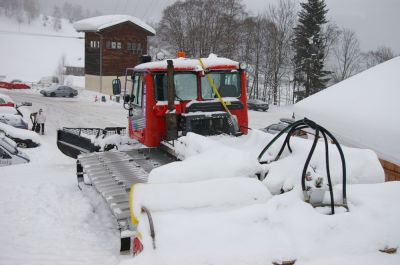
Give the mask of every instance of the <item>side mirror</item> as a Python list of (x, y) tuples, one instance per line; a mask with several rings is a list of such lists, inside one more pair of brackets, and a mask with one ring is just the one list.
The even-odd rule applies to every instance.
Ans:
[(113, 95), (117, 95), (121, 94), (121, 84), (120, 79), (113, 79), (112, 82)]

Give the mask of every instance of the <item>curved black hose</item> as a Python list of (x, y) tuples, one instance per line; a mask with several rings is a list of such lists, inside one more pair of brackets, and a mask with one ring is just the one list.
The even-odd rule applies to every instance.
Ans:
[(261, 152), (258, 157), (258, 158), (259, 163), (262, 157), (269, 148), (274, 144), (277, 139), (281, 137), (284, 133), (288, 131), (293, 127), (303, 123), (303, 120), (298, 120), (300, 121), (297, 121), (287, 127), (276, 135), (267, 145)]
[(323, 128), (321, 128), (322, 130), (322, 134), (324, 139), (325, 145), (325, 149), (326, 167), (327, 177), (328, 181), (330, 196), (331, 209), (331, 213), (332, 215), (335, 214), (334, 205), (334, 200), (333, 189), (330, 174), (329, 155), (329, 149), (328, 140)]
[(344, 154), (342, 149), (340, 145), (334, 136), (327, 130), (321, 126), (320, 126), (325, 132), (332, 140), (336, 146), (339, 152), (342, 164), (342, 177), (343, 175), (342, 184), (343, 202), (344, 205), (347, 206), (347, 200), (346, 183), (347, 179), (346, 172), (346, 166)]
[(303, 169), (301, 181), (302, 187), (303, 192), (307, 191), (306, 190), (305, 182), (307, 170), (309, 164), (311, 160), (311, 158), (314, 152), (318, 141), (319, 134), (319, 130), (320, 129), (316, 128), (315, 138), (314, 139), (311, 149), (307, 158), (304, 166)]
[(347, 208), (346, 181), (346, 165), (344, 155), (340, 145), (334, 136), (327, 130), (313, 121), (306, 118), (295, 122), (287, 127), (274, 137), (261, 152), (258, 157), (258, 161), (262, 164), (266, 162), (260, 162), (261, 158), (265, 153), (272, 145), (279, 138), (286, 132), (288, 133), (277, 155), (274, 160), (275, 161), (279, 159), (284, 150), (287, 145), (290, 152), (292, 152), (292, 148), (290, 146), (290, 138), (296, 130), (304, 129), (308, 127), (315, 130), (315, 137), (310, 151), (304, 166), (302, 174), (302, 189), (304, 193), (306, 201), (310, 200), (307, 193), (306, 195), (306, 188), (305, 181), (308, 167), (315, 150), (318, 140), (320, 132), (324, 138), (325, 146), (326, 169), (330, 195), (330, 201), (331, 211), (333, 215), (335, 213), (334, 208), (334, 201), (333, 188), (330, 174), (329, 155), (329, 146), (328, 142), (329, 138), (331, 139), (336, 146), (339, 152), (342, 164), (343, 188), (343, 206)]

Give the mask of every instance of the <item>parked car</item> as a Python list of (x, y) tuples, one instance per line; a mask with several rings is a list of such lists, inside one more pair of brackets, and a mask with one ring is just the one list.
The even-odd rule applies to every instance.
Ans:
[(4, 123), (17, 128), (24, 129), (28, 129), (28, 124), (23, 118), (23, 116), (21, 112), (15, 107), (10, 107), (6, 106), (4, 107), (0, 107), (0, 122)]
[(16, 142), (17, 146), (23, 148), (31, 148), (36, 147), (40, 145), (40, 137), (35, 132), (28, 130), (16, 128), (7, 124), (3, 123), (0, 122), (0, 133), (2, 133), (9, 138)]
[[(275, 134), (276, 134), (282, 131), (288, 127), (291, 124), (295, 122), (295, 120), (291, 118), (281, 118), (279, 123), (272, 124), (262, 129), (261, 130), (268, 133)], [(294, 135), (304, 138), (307, 138), (307, 134), (304, 130), (300, 130), (295, 132)]]
[(249, 99), (247, 103), (248, 109), (258, 110), (267, 111), (269, 108), (269, 106), (267, 102), (257, 99)]
[(56, 96), (61, 97), (73, 97), (78, 95), (78, 91), (68, 86), (60, 85), (62, 86), (55, 85), (45, 89), (41, 90), (40, 93), (45, 96), (56, 97)]
[(29, 89), (30, 87), (30, 86), (24, 83), (20, 80), (13, 80), (10, 82), (2, 81), (0, 82), (0, 86), (1, 88), (12, 89)]
[(0, 94), (0, 107), (15, 107), (15, 104), (13, 100), (8, 96), (3, 94)]
[(261, 130), (265, 132), (271, 133), (272, 134), (276, 134), (282, 131), (283, 130), (295, 121), (294, 119), (286, 118), (281, 118), (279, 123), (272, 124), (262, 129)]
[(5, 166), (17, 164), (27, 163), (31, 161), (30, 160), (28, 156), (24, 153), (18, 150), (17, 145), (14, 141), (8, 138), (5, 134), (0, 132), (0, 167)]

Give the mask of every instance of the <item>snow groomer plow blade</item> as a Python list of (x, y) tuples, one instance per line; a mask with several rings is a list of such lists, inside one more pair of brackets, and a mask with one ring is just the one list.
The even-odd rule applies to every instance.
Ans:
[[(98, 128), (69, 128), (65, 127), (57, 131), (57, 146), (60, 151), (67, 156), (72, 158), (77, 159), (79, 154), (90, 153), (100, 151), (100, 146), (95, 145), (94, 140), (97, 138), (103, 138), (110, 135), (115, 134), (126, 135), (126, 128), (122, 127), (108, 127), (104, 129)], [(106, 146), (105, 150), (113, 148), (110, 146)]]

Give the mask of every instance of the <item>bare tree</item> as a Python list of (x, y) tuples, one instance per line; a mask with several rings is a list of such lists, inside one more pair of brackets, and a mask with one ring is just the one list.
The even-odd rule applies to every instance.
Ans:
[(355, 32), (349, 29), (343, 28), (340, 33), (338, 40), (338, 45), (335, 47), (333, 52), (335, 60), (335, 64), (333, 68), (333, 82), (339, 82), (359, 72), (360, 68), (360, 58), (361, 58), (359, 41), (356, 36)]
[(38, 0), (24, 0), (23, 3), (23, 7), (26, 13), (26, 16), (29, 24), (31, 21), (39, 16), (39, 5), (37, 1)]
[(293, 30), (296, 18), (296, 11), (294, 2), (290, 0), (280, 0), (277, 6), (270, 6), (267, 15), (270, 21), (274, 26), (268, 28), (270, 32), (269, 37), (269, 43), (268, 47), (270, 47), (267, 62), (268, 62), (271, 76), (271, 85), (274, 105), (279, 105), (279, 87), (281, 86), (282, 80), (289, 68), (290, 63), (291, 49), (292, 49), (291, 42), (293, 35)]
[(54, 6), (52, 15), (53, 17), (53, 29), (56, 31), (58, 31), (62, 29), (61, 15), (61, 11), (59, 7), (58, 6)]
[(375, 50), (372, 50), (362, 54), (362, 58), (364, 66), (364, 70), (368, 69), (378, 64), (382, 63), (395, 57), (395, 56), (391, 48), (383, 46), (382, 46)]

